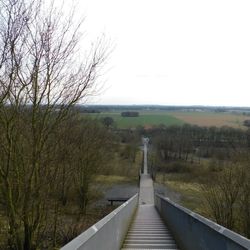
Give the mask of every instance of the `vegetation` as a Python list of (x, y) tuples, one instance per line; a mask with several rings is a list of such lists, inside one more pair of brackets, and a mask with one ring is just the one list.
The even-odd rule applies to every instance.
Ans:
[(250, 211), (249, 202), (250, 202), (249, 189), (250, 178), (249, 173), (249, 131), (242, 130), (225, 127), (220, 128), (210, 127), (202, 127), (187, 125), (180, 127), (176, 126), (170, 127), (161, 127), (147, 130), (148, 136), (151, 136), (151, 140), (154, 150), (153, 157), (149, 158), (151, 168), (156, 175), (156, 180), (170, 188), (182, 194), (182, 204), (197, 212), (209, 217), (224, 226), (248, 237), (250, 229), (249, 218)]
[(235, 128), (240, 128), (244, 129), (244, 120), (248, 117), (244, 114), (240, 112), (220, 112), (216, 111), (212, 112), (190, 111), (192, 112), (174, 112), (174, 116), (179, 119), (186, 123), (201, 126), (214, 126), (218, 127), (227, 126)]
[(89, 190), (94, 176), (110, 152), (110, 137), (107, 131), (96, 121), (84, 120), (74, 117), (74, 105), (92, 93), (100, 67), (106, 59), (106, 49), (101, 40), (92, 48), (87, 57), (78, 56), (80, 35), (79, 30), (81, 23), (74, 24), (73, 20), (74, 12), (70, 16), (64, 17), (63, 10), (55, 8), (52, 2), (48, 7), (43, 1), (3, 0), (0, 4), (0, 202), (0, 210), (3, 233), (1, 240), (4, 249), (28, 250), (41, 248), (43, 244), (47, 244), (47, 238), (51, 239), (52, 246), (56, 246), (61, 212), (67, 213), (67, 204), (76, 205), (79, 215), (86, 213), (86, 208), (90, 199)]
[(101, 120), (104, 125), (108, 128), (114, 125), (114, 121), (112, 117), (107, 117), (109, 116), (102, 118)]
[(92, 114), (91, 117), (95, 117), (101, 119), (102, 119), (107, 116), (112, 118), (117, 128), (123, 129), (136, 128), (139, 126), (146, 128), (152, 127), (152, 126), (156, 125), (163, 124), (167, 126), (174, 125), (182, 125), (183, 123), (182, 121), (176, 118), (170, 114), (165, 113), (153, 112), (140, 112), (140, 116), (136, 117), (123, 117), (119, 114), (121, 113), (113, 112), (109, 112), (111, 113), (106, 113)]
[[(76, 236), (83, 230), (110, 212), (110, 208), (105, 206), (101, 208), (94, 206), (95, 202), (103, 196), (103, 191), (108, 188), (117, 183), (136, 183), (138, 179), (138, 175), (142, 157), (141, 152), (137, 149), (140, 142), (140, 135), (136, 132), (120, 131), (116, 133), (105, 127), (101, 122), (89, 118), (81, 119), (74, 112), (70, 112), (70, 115), (66, 118), (57, 126), (57, 130), (52, 133), (39, 160), (40, 167), (37, 174), (29, 187), (32, 197), (28, 214), (30, 222), (35, 223), (36, 216), (40, 215), (38, 229), (32, 227), (31, 249), (52, 249), (53, 247), (62, 245)], [(24, 164), (24, 160), (19, 167), (18, 163), (11, 165), (11, 171), (8, 175), (8, 180), (10, 184), (10, 189), (14, 195), (13, 200), (13, 209), (18, 212), (15, 217), (19, 234), (16, 236), (14, 232), (9, 231), (9, 214), (8, 201), (5, 200), (6, 187), (3, 179), (1, 179), (1, 191), (0, 218), (1, 228), (0, 237), (1, 241), (0, 248), (7, 249), (28, 249), (23, 247), (25, 236), (25, 231), (23, 227), (23, 208), (26, 204), (25, 198), (26, 194), (26, 178), (30, 178), (29, 175), (30, 168)], [(15, 159), (20, 160), (16, 157), (29, 157), (30, 146), (26, 151), (22, 150), (22, 155), (12, 156)], [(17, 236), (21, 243), (20, 247), (15, 245), (15, 239)], [(30, 136), (30, 130), (24, 130), (27, 140)], [(24, 139), (16, 144), (21, 148), (25, 141)], [(1, 151), (2, 164), (5, 162), (4, 155)], [(126, 137), (126, 142), (122, 141), (122, 136)]]
[(124, 117), (138, 117), (139, 116), (139, 112), (133, 111), (125, 111), (121, 113), (121, 116)]
[(249, 118), (248, 114), (240, 112), (227, 112), (205, 111), (195, 110), (197, 111), (189, 111), (183, 110), (179, 111), (163, 110), (148, 110), (144, 108), (136, 110), (141, 114), (137, 117), (121, 117), (119, 111), (125, 112), (125, 107), (120, 107), (119, 105), (119, 109), (113, 109), (108, 111), (106, 110), (90, 109), (82, 115), (87, 115), (101, 119), (108, 117), (112, 118), (116, 126), (121, 129), (130, 128), (135, 128), (138, 126), (142, 126), (147, 129), (156, 126), (162, 125), (167, 126), (188, 124), (193, 125), (204, 126), (211, 127), (209, 126), (221, 127), (226, 126), (235, 128), (246, 129), (246, 124), (243, 122), (248, 118)]
[(244, 120), (244, 124), (243, 122), (244, 126), (249, 127), (250, 127), (250, 120), (248, 119), (249, 120)]

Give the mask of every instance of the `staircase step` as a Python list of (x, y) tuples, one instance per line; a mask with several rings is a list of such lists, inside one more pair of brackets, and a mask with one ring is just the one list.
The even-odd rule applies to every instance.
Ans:
[(124, 242), (124, 244), (166, 244), (175, 245), (175, 242), (170, 240), (158, 239), (146, 239), (148, 240), (142, 239), (126, 239)]
[(175, 242), (174, 241), (172, 237), (160, 236), (155, 236), (151, 237), (147, 236), (129, 236), (125, 239), (128, 240), (166, 240)]
[(123, 249), (172, 249), (176, 250), (178, 249), (176, 245), (174, 244), (149, 244), (145, 243), (147, 244), (125, 244), (123, 245)]
[(165, 234), (171, 233), (167, 230), (152, 230), (148, 229), (144, 230), (142, 229), (139, 229), (135, 230), (129, 230), (128, 233), (140, 233), (138, 232), (143, 233), (167, 233)]
[(172, 234), (168, 233), (158, 233), (154, 232), (156, 233), (152, 232), (153, 233), (149, 232), (144, 233), (142, 232), (138, 232), (136, 233), (128, 233), (127, 236), (131, 236), (135, 235), (133, 236), (142, 235), (140, 236), (144, 235), (146, 237), (153, 236), (151, 237), (156, 236), (163, 236), (172, 237)]
[(131, 230), (152, 230), (150, 231), (157, 230), (155, 231), (159, 230), (157, 231), (161, 230), (170, 231), (165, 227), (152, 227), (146, 226), (148, 227), (130, 227)]
[(154, 206), (139, 206), (137, 213), (134, 220), (129, 229), (126, 237), (124, 241), (123, 248), (121, 248), (125, 250), (148, 249), (152, 249), (156, 250), (157, 249), (174, 250), (178, 249), (177, 245), (176, 245), (171, 233), (166, 226), (162, 219), (161, 219)]

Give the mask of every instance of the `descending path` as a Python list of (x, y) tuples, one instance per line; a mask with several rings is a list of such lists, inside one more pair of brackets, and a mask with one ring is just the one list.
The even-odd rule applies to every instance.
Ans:
[(144, 139), (144, 170), (142, 174), (141, 173), (140, 183), (139, 202), (139, 206), (134, 219), (130, 227), (127, 235), (124, 242), (122, 249), (128, 249), (132, 250), (139, 249), (177, 249), (174, 239), (156, 210), (154, 204), (154, 193), (153, 182), (151, 177), (148, 173), (147, 162), (147, 141), (148, 140)]
[[(119, 250), (154, 249), (177, 250), (177, 245), (170, 231), (165, 224), (165, 220), (174, 234), (176, 240), (178, 240), (178, 247), (182, 249), (195, 250), (250, 250), (250, 240), (227, 229), (183, 207), (160, 195), (154, 193), (154, 189), (153, 182), (149, 174), (147, 166), (147, 147), (148, 139), (144, 138), (144, 168), (140, 176), (140, 186), (139, 199), (137, 194), (132, 197), (127, 201), (108, 215), (63, 247), (62, 250)], [(164, 220), (159, 216), (158, 211), (164, 218)]]
[(139, 200), (139, 205), (148, 204), (154, 205), (154, 193), (153, 182), (149, 174), (142, 174), (140, 180)]

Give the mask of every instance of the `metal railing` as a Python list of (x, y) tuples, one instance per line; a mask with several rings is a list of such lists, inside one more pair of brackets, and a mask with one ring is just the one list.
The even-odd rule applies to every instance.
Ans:
[(169, 199), (155, 193), (155, 205), (160, 214), (169, 228), (172, 232), (179, 247), (183, 250), (243, 250), (250, 249), (250, 240), (209, 220), (169, 200)]

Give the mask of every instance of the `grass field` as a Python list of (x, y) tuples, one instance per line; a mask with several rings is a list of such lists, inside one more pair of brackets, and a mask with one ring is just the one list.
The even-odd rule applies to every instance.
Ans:
[(97, 114), (93, 114), (90, 116), (95, 116), (98, 118), (106, 117), (108, 116), (113, 118), (118, 128), (132, 128), (136, 127), (140, 125), (146, 127), (150, 127), (154, 125), (156, 125), (163, 124), (167, 126), (174, 125), (182, 125), (184, 122), (169, 113), (165, 112), (150, 112), (144, 111), (146, 112), (140, 112), (140, 113), (139, 117), (122, 117), (120, 113), (116, 112), (103, 113)]
[(185, 123), (193, 124), (201, 126), (215, 126), (219, 127), (224, 126), (228, 126), (236, 128), (244, 128), (243, 123), (244, 120), (249, 119), (249, 117), (241, 114), (226, 113), (206, 112), (187, 112), (183, 111), (181, 112), (159, 111), (139, 111), (140, 114), (139, 117), (122, 117), (120, 112), (111, 112), (95, 114), (91, 114), (91, 116), (99, 118), (106, 117), (108, 116), (113, 118), (118, 128), (132, 128), (136, 127), (140, 125), (148, 128), (157, 125), (163, 124), (167, 126), (174, 125), (181, 125)]

